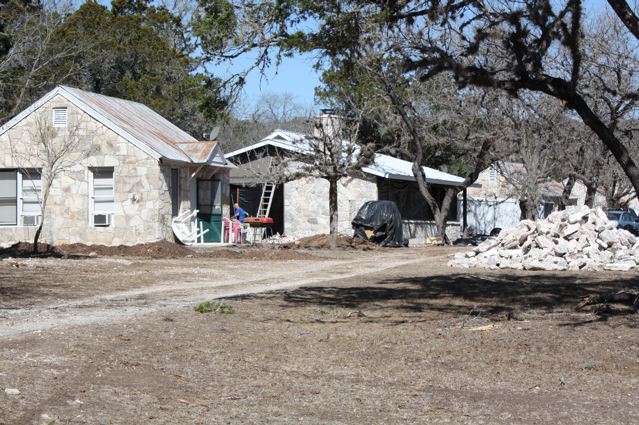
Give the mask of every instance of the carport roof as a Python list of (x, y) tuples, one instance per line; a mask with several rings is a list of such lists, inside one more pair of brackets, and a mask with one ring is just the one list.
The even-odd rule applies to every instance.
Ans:
[[(303, 153), (307, 145), (306, 138), (304, 134), (287, 131), (278, 129), (273, 132), (255, 144), (227, 153), (226, 158), (233, 161), (234, 158), (239, 159), (243, 154), (247, 154), (253, 151), (263, 150), (268, 152), (268, 147), (273, 147), (286, 150), (297, 153)], [(376, 153), (374, 163), (362, 168), (362, 172), (372, 175), (387, 179), (411, 181), (416, 181), (412, 169), (412, 162), (393, 157), (388, 155)], [(447, 173), (428, 167), (423, 167), (426, 177), (427, 183), (451, 186), (460, 186), (464, 183), (464, 178)]]

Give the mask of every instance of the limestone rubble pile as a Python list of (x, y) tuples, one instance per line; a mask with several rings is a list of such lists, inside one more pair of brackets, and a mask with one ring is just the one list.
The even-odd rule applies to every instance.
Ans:
[(543, 270), (559, 271), (564, 270), (603, 270), (626, 271), (639, 268), (639, 240), (628, 231), (616, 227), (616, 222), (608, 220), (606, 213), (599, 208), (590, 210), (587, 206), (573, 211), (558, 211), (551, 214), (544, 220), (537, 221), (523, 220), (515, 229), (502, 232), (497, 238), (486, 240), (470, 252), (456, 254), (449, 263), (451, 267), (504, 269)]

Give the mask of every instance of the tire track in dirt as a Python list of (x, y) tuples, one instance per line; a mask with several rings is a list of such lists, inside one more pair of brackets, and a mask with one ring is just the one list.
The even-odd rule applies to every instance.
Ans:
[(110, 323), (128, 320), (160, 310), (166, 311), (181, 308), (205, 301), (222, 298), (295, 288), (307, 285), (324, 284), (331, 281), (378, 273), (382, 271), (415, 263), (426, 260), (422, 257), (391, 254), (355, 260), (331, 260), (318, 263), (306, 264), (301, 268), (296, 265), (286, 272), (260, 273), (259, 277), (244, 279), (235, 278), (218, 281), (176, 282), (165, 283), (127, 291), (123, 291), (76, 300), (69, 302), (13, 310), (5, 314), (5, 318), (0, 325), (0, 339), (9, 338), (31, 333), (39, 333), (47, 330), (103, 323)]

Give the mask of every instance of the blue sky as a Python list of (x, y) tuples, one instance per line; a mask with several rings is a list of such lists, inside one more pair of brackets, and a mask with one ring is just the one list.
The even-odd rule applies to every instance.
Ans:
[[(254, 104), (264, 94), (275, 93), (279, 94), (288, 93), (293, 95), (298, 103), (306, 107), (314, 106), (314, 90), (320, 83), (320, 74), (312, 68), (315, 61), (311, 55), (285, 58), (277, 69), (271, 68), (264, 77), (255, 71), (248, 76), (241, 100), (244, 105)], [(251, 64), (251, 59), (248, 57), (238, 59), (231, 64), (212, 67), (219, 76), (223, 78), (234, 72), (244, 69)], [(584, 0), (584, 7), (588, 14), (599, 13), (605, 10), (610, 10), (606, 0)], [(98, 0), (103, 4), (109, 5), (111, 0)]]
[[(311, 55), (282, 58), (282, 62), (278, 68), (272, 67), (267, 70), (265, 75), (261, 75), (258, 71), (253, 71), (248, 77), (242, 95), (242, 105), (252, 105), (264, 94), (282, 94), (287, 93), (293, 95), (296, 102), (305, 107), (310, 107), (314, 105), (314, 90), (320, 83), (320, 73), (313, 68), (315, 60)], [(234, 72), (238, 72), (253, 64), (250, 57), (236, 59), (232, 64), (215, 66), (211, 68), (215, 73), (224, 78)]]
[[(246, 104), (252, 104), (259, 99), (262, 94), (277, 93), (289, 93), (295, 96), (298, 103), (311, 107), (314, 103), (314, 89), (320, 84), (318, 72), (313, 69), (314, 60), (311, 56), (303, 57), (298, 56), (293, 58), (284, 58), (276, 74), (274, 69), (269, 71), (266, 77), (262, 77), (257, 73), (252, 73), (248, 78), (244, 90), (243, 97)], [(606, 0), (584, 0), (584, 8), (591, 13), (600, 13), (609, 7)], [(227, 69), (238, 70), (250, 63), (249, 59), (245, 58), (237, 61)], [(224, 67), (216, 67), (220, 71), (225, 72)]]

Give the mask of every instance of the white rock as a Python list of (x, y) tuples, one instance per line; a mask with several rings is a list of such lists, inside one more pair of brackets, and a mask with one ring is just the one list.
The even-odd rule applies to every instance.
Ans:
[(499, 256), (503, 258), (507, 258), (509, 259), (514, 258), (518, 258), (523, 257), (523, 253), (521, 249), (508, 249), (504, 250), (500, 250), (498, 253)]
[(499, 240), (496, 238), (493, 239), (488, 239), (476, 247), (475, 250), (476, 253), (482, 253), (487, 251), (499, 245)]
[(574, 271), (579, 270), (583, 268), (587, 265), (587, 260), (585, 259), (574, 259), (568, 263), (568, 270)]
[(501, 243), (501, 246), (505, 249), (512, 249), (518, 247), (519, 247), (520, 243), (519, 242), (519, 236), (521, 236), (517, 233), (522, 231), (518, 229), (513, 233), (511, 233), (506, 236)]
[(613, 243), (621, 241), (620, 240), (619, 236), (616, 231), (610, 230), (603, 230), (599, 235), (599, 239), (602, 241), (609, 247), (613, 245)]
[(565, 211), (556, 211), (552, 213), (547, 217), (548, 222), (553, 223), (558, 223), (564, 221), (566, 221), (568, 217), (568, 213)]
[(535, 239), (536, 244), (539, 248), (548, 250), (553, 248), (554, 247), (554, 243), (547, 237), (543, 235), (538, 235)]
[(580, 228), (580, 224), (570, 224), (562, 229), (560, 233), (561, 237), (565, 238), (570, 236), (578, 232)]
[(562, 257), (569, 253), (571, 253), (573, 250), (568, 242), (562, 239), (560, 239), (557, 244), (553, 248), (553, 254), (559, 257)]
[(6, 388), (5, 391), (6, 394), (9, 395), (19, 395), (20, 393), (21, 392), (17, 389), (13, 388)]
[(567, 269), (567, 265), (563, 264), (563, 265), (548, 261), (536, 260), (529, 261), (525, 261), (523, 264), (524, 269), (534, 271), (540, 270), (547, 271), (559, 271)]
[(598, 208), (595, 208), (595, 213), (599, 221), (606, 222), (608, 222), (609, 221), (606, 213), (600, 207), (596, 207)]
[(587, 209), (583, 209), (576, 212), (574, 212), (568, 216), (568, 221), (570, 224), (574, 224), (580, 222), (588, 217), (589, 210)]
[(610, 263), (605, 265), (604, 268), (605, 270), (616, 271), (628, 271), (637, 266), (634, 262), (619, 262), (617, 263)]
[(534, 222), (524, 220), (514, 229), (502, 232), (498, 238), (489, 239), (472, 251), (455, 255), (453, 260), (449, 262), (450, 266), (461, 267), (513, 268), (531, 270), (550, 270), (554, 271), (567, 270), (615, 270), (624, 271), (638, 268), (639, 260), (639, 239), (623, 229), (618, 229), (607, 218), (606, 214), (601, 209), (593, 210), (583, 207), (574, 209), (569, 213), (565, 211), (552, 213), (547, 219)]
[(539, 234), (545, 234), (543, 235), (550, 233), (553, 226), (552, 224), (545, 220), (541, 220), (536, 223), (536, 232)]

